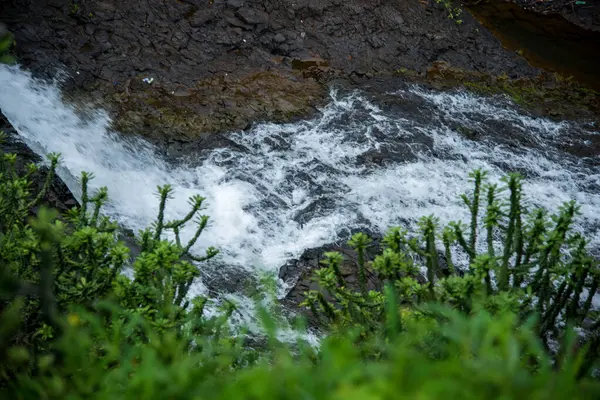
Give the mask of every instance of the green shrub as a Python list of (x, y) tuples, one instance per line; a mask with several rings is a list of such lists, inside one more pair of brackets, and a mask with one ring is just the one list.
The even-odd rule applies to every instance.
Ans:
[(463, 21), (463, 20), (459, 18), (462, 13), (462, 9), (459, 7), (455, 7), (452, 0), (436, 0), (434, 1), (438, 4), (442, 4), (448, 13), (448, 18), (454, 20), (456, 24), (460, 25)]
[[(382, 241), (382, 252), (365, 267), (364, 252), (369, 240), (364, 234), (356, 234), (348, 243), (357, 250), (360, 291), (345, 282), (340, 270), (343, 257), (337, 253), (326, 253), (324, 261), (326, 268), (316, 271), (314, 279), (319, 283), (320, 289), (308, 292), (303, 304), (327, 326), (340, 327), (360, 327), (364, 335), (384, 330), (386, 317), (386, 290), (393, 294), (394, 300), (405, 313), (418, 313), (423, 302), (441, 302), (468, 315), (482, 308), (491, 313), (513, 312), (522, 320), (535, 316), (539, 319), (534, 329), (548, 350), (552, 350), (551, 343), (561, 339), (563, 334), (559, 322), (567, 323), (581, 330), (582, 335), (591, 348), (587, 365), (598, 360), (597, 347), (600, 335), (598, 323), (590, 324), (587, 319), (598, 318), (597, 312), (590, 311), (593, 297), (597, 292), (600, 273), (598, 261), (586, 251), (587, 240), (571, 229), (579, 210), (573, 201), (565, 204), (551, 217), (543, 210), (526, 210), (522, 203), (522, 177), (515, 173), (503, 179), (504, 187), (486, 183), (486, 173), (476, 170), (470, 175), (475, 187), (472, 194), (461, 196), (471, 215), (469, 226), (454, 222), (440, 230), (437, 218), (430, 216), (422, 218), (419, 223), (419, 233), (411, 237), (403, 228), (391, 228)], [(366, 293), (365, 288), (365, 268), (378, 277), (379, 289)], [(469, 261), (468, 267), (462, 271), (455, 265), (454, 257), (461, 252)], [(509, 193), (503, 201), (498, 194)], [(438, 250), (438, 242), (443, 245), (444, 251)], [(496, 237), (501, 238), (501, 249), (498, 242)], [(420, 271), (425, 271), (425, 277), (421, 276)]]
[[(182, 220), (164, 221), (164, 211), (167, 200), (172, 191), (169, 186), (159, 187), (160, 210), (154, 226), (139, 234), (141, 251), (134, 260), (130, 260), (129, 248), (119, 240), (117, 224), (101, 214), (101, 209), (108, 199), (106, 187), (92, 195), (88, 195), (88, 184), (93, 175), (85, 173), (81, 175), (82, 193), (81, 206), (72, 209), (63, 217), (41, 206), (35, 218), (31, 218), (32, 209), (36, 208), (45, 196), (54, 177), (59, 158), (55, 153), (48, 156), (50, 164), (40, 193), (32, 193), (31, 177), (39, 171), (37, 165), (29, 164), (24, 175), (18, 174), (16, 155), (3, 153), (0, 162), (0, 313), (17, 306), (21, 317), (19, 325), (9, 336), (3, 336), (0, 354), (12, 346), (21, 346), (45, 354), (64, 329), (64, 316), (74, 306), (88, 310), (95, 309), (97, 301), (111, 299), (122, 307), (125, 312), (141, 317), (157, 330), (179, 331), (186, 329), (192, 314), (196, 320), (194, 329), (202, 329), (202, 311), (207, 300), (203, 298), (190, 299), (193, 306), (189, 312), (187, 294), (194, 279), (199, 276), (198, 268), (182, 258), (197, 262), (208, 260), (219, 252), (210, 247), (204, 257), (196, 257), (189, 252), (209, 222), (207, 216), (197, 216), (205, 199), (196, 195), (190, 199), (191, 210)], [(179, 231), (191, 221), (196, 224), (196, 233), (187, 244), (181, 242)], [(172, 230), (176, 238), (174, 243), (162, 240), (162, 232)], [(133, 269), (132, 280), (122, 273), (126, 266)], [(216, 328), (214, 319), (209, 323)], [(11, 366), (1, 365), (0, 370)]]
[[(191, 350), (186, 340), (170, 332), (158, 332), (142, 318), (128, 318), (123, 322), (123, 310), (100, 303), (98, 309), (105, 315), (103, 324), (99, 316), (84, 312), (73, 318), (56, 344), (54, 356), (40, 360), (37, 375), (17, 374), (5, 394), (15, 399), (152, 399), (157, 398), (180, 399), (295, 399), (299, 398), (322, 399), (428, 398), (437, 399), (527, 398), (536, 399), (593, 398), (600, 388), (597, 382), (576, 377), (582, 360), (571, 353), (560, 359), (560, 368), (555, 368), (529, 325), (520, 323), (514, 314), (508, 313), (493, 316), (482, 309), (469, 317), (446, 307), (433, 307), (427, 310), (432, 317), (424, 319), (407, 319), (402, 330), (385, 342), (374, 337), (357, 345), (355, 332), (350, 331), (324, 339), (318, 351), (307, 346), (291, 349), (275, 342), (259, 354), (248, 352), (238, 340), (210, 340), (206, 335), (195, 336), (196, 346)], [(150, 340), (141, 345), (133, 343), (129, 337), (140, 332)], [(26, 352), (14, 352), (12, 362), (26, 362)], [(366, 357), (374, 348), (386, 357)]]

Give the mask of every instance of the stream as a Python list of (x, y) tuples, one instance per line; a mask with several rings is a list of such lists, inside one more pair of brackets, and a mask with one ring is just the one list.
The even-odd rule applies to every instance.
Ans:
[[(37, 153), (61, 152), (63, 160), (59, 174), (77, 197), (80, 189), (76, 178), (82, 170), (94, 173), (91, 188), (108, 187), (110, 199), (105, 212), (121, 224), (136, 231), (150, 225), (158, 212), (157, 185), (171, 184), (176, 192), (167, 207), (167, 218), (177, 218), (189, 212), (187, 199), (196, 193), (206, 197), (211, 223), (194, 250), (200, 254), (208, 245), (221, 249), (221, 254), (206, 271), (233, 270), (246, 274), (277, 273), (279, 267), (308, 249), (347, 238), (351, 231), (359, 229), (381, 234), (390, 226), (400, 224), (413, 226), (421, 216), (435, 214), (444, 223), (454, 220), (467, 220), (468, 213), (458, 195), (472, 189), (467, 174), (477, 167), (489, 171), (489, 180), (497, 183), (506, 172), (517, 171), (526, 176), (524, 190), (527, 206), (556, 210), (563, 202), (574, 199), (581, 205), (582, 216), (578, 218), (576, 229), (585, 232), (595, 253), (600, 249), (600, 156), (583, 157), (565, 149), (584, 148), (600, 136), (600, 128), (586, 122), (555, 122), (521, 113), (506, 97), (483, 98), (463, 91), (439, 92), (398, 81), (377, 92), (331, 89), (330, 101), (314, 118), (288, 124), (256, 124), (249, 130), (228, 135), (237, 146), (206, 150), (172, 159), (144, 140), (110, 131), (110, 118), (101, 109), (83, 113), (62, 101), (59, 84), (39, 81), (16, 67), (0, 66), (0, 109), (17, 130), (21, 139)], [(238, 288), (230, 288), (217, 295), (243, 302), (237, 322), (251, 324), (252, 304)], [(193, 288), (193, 294), (207, 293), (206, 281), (215, 277), (208, 272)], [(280, 283), (280, 295), (285, 294), (286, 284)]]

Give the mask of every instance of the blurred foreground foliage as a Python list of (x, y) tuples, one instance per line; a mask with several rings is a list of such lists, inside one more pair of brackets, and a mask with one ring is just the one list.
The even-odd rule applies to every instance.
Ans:
[[(259, 304), (258, 311), (265, 337), (258, 338), (230, 331), (227, 321), (236, 308), (230, 303), (221, 304), (218, 312), (207, 312), (208, 298), (189, 296), (190, 286), (199, 276), (198, 264), (218, 254), (211, 247), (202, 258), (190, 252), (208, 224), (208, 217), (199, 214), (205, 199), (197, 196), (190, 199), (190, 213), (179, 220), (166, 221), (164, 212), (172, 192), (170, 186), (158, 187), (159, 212), (155, 224), (138, 234), (135, 254), (119, 238), (117, 225), (100, 213), (108, 198), (105, 187), (89, 195), (90, 174), (81, 174), (82, 204), (62, 216), (42, 206), (60, 158), (50, 154), (42, 191), (33, 194), (32, 181), (40, 171), (34, 164), (20, 169), (13, 154), (2, 154), (0, 161), (0, 397), (10, 399), (349, 399), (412, 398), (427, 399), (522, 399), (596, 398), (600, 392), (599, 382), (592, 377), (597, 359), (593, 326), (587, 327), (582, 341), (582, 322), (594, 313), (588, 301), (597, 288), (597, 262), (585, 252), (585, 239), (569, 233), (574, 204), (561, 209), (551, 225), (544, 215), (524, 223), (514, 198), (507, 209), (488, 194), (486, 222), (494, 235), (509, 234), (510, 249), (496, 253), (493, 240), (486, 254), (477, 254), (476, 226), (468, 238), (459, 224), (437, 236), (434, 218), (425, 218), (421, 225), (423, 244), (394, 229), (385, 239), (383, 252), (370, 263), (363, 254), (371, 240), (365, 235), (352, 237), (352, 245), (357, 249), (360, 286), (355, 290), (347, 286), (339, 269), (339, 255), (328, 253), (324, 269), (315, 273), (322, 290), (308, 293), (305, 303), (329, 332), (316, 348), (300, 338), (290, 343), (279, 342), (277, 318)], [(452, 265), (454, 242), (471, 258), (469, 272)], [(444, 254), (448, 275), (441, 279), (440, 256), (435, 246), (438, 239), (447, 245)], [(416, 278), (419, 264), (409, 261), (411, 252), (420, 257), (429, 278), (420, 282)], [(366, 278), (376, 271), (380, 286), (368, 290)], [(465, 197), (478, 225), (478, 201)], [(192, 225), (194, 231), (185, 242), (180, 235), (185, 225)], [(481, 173), (475, 172), (476, 197), (483, 186)], [(521, 195), (512, 177), (506, 181)], [(566, 327), (556, 330), (557, 321), (565, 321)], [(558, 344), (553, 352), (548, 341)], [(167, 231), (173, 240), (163, 240)]]

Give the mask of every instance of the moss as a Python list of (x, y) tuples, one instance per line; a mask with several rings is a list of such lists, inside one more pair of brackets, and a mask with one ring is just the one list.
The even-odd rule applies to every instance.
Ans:
[(488, 96), (495, 95), (506, 95), (516, 104), (528, 111), (538, 115), (567, 119), (600, 119), (600, 93), (581, 85), (571, 78), (566, 78), (557, 74), (542, 73), (535, 77), (512, 79), (505, 74), (495, 75), (463, 70), (452, 67), (445, 63), (439, 62), (433, 64), (424, 76), (412, 71), (405, 71), (401, 75), (409, 80), (425, 84), (440, 90), (451, 89), (462, 87), (472, 92)]
[[(151, 85), (142, 82), (140, 76), (124, 86), (105, 88), (91, 87), (89, 92), (104, 93), (105, 104), (112, 108), (114, 127), (124, 133), (140, 134), (149, 138), (161, 140), (168, 138), (191, 139), (202, 137), (206, 134), (244, 129), (251, 123), (262, 121), (285, 122), (307, 117), (320, 105), (326, 101), (326, 85), (329, 80), (340, 77), (340, 71), (328, 68), (323, 80), (305, 78), (305, 70), (296, 74), (265, 71), (235, 78), (229, 77), (212, 77), (197, 83), (195, 87), (162, 87), (158, 81)], [(543, 74), (534, 78), (513, 79), (505, 74), (493, 75), (454, 68), (443, 62), (435, 62), (425, 73), (407, 68), (399, 68), (393, 71), (379, 71), (371, 75), (381, 77), (397, 76), (407, 81), (426, 85), (438, 90), (449, 90), (460, 88), (487, 96), (506, 95), (521, 107), (535, 114), (562, 119), (586, 119), (600, 122), (600, 93), (580, 85), (572, 79), (550, 74)]]
[(261, 72), (234, 79), (217, 77), (198, 82), (195, 88), (186, 88), (183, 96), (176, 96), (176, 90), (155, 84), (149, 85), (134, 81), (123, 91), (114, 95), (112, 99), (117, 105), (116, 110), (115, 127), (124, 133), (137, 133), (157, 139), (171, 138), (192, 139), (205, 134), (243, 129), (250, 123), (262, 120), (286, 122), (298, 117), (309, 115), (315, 105), (324, 100), (326, 92), (323, 86), (313, 80), (303, 79), (293, 75), (284, 75), (271, 72)]
[(405, 67), (400, 67), (402, 68), (397, 69), (394, 74), (400, 76), (412, 78), (416, 78), (420, 76), (421, 74), (419, 72)]

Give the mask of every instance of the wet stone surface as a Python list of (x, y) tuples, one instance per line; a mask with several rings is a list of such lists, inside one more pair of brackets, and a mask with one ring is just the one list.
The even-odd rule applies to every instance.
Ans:
[(461, 68), (494, 73), (506, 72), (511, 76), (533, 75), (535, 71), (519, 56), (502, 48), (499, 42), (466, 13), (460, 25), (449, 19), (445, 8), (431, 0), (425, 3), (414, 0), (403, 2), (340, 0), (180, 1), (165, 2), (154, 0), (135, 1), (5, 0), (1, 18), (16, 35), (19, 61), (42, 76), (54, 77), (58, 68), (68, 73), (63, 86), (78, 99), (101, 101), (116, 118), (116, 126), (124, 131), (140, 133), (153, 139), (180, 140), (203, 139), (203, 134), (242, 129), (254, 121), (280, 121), (311, 115), (327, 96), (320, 84), (335, 76), (362, 77), (391, 73), (401, 67), (422, 71), (433, 61), (442, 60)]

